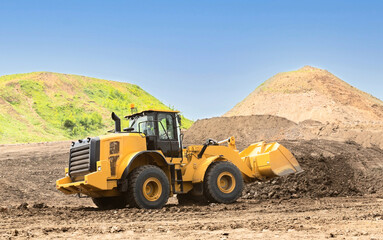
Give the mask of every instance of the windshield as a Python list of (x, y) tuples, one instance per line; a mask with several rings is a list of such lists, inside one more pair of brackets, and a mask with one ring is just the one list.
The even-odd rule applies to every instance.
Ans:
[(155, 135), (154, 128), (153, 116), (140, 116), (133, 119), (130, 119), (130, 127), (134, 129), (133, 131), (138, 132), (144, 133), (147, 136), (153, 136)]

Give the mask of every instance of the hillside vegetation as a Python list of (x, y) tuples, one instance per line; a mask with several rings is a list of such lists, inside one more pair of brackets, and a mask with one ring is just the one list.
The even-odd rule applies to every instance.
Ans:
[[(139, 111), (147, 109), (171, 109), (135, 84), (110, 81), (82, 76), (47, 72), (34, 72), (23, 74), (0, 76), (0, 143), (11, 143), (53, 141), (81, 138), (88, 136), (104, 134), (113, 127), (113, 121), (109, 118), (112, 111), (116, 112), (121, 118), (130, 113), (130, 104), (134, 103)], [(193, 122), (183, 117), (182, 128), (189, 128)], [(128, 121), (122, 121), (123, 127), (128, 125)]]

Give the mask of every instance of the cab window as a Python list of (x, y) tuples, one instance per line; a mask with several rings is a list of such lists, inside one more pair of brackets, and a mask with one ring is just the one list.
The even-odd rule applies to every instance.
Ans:
[[(158, 122), (159, 138), (162, 139), (166, 140), (169, 136), (169, 139), (175, 139), (174, 134), (174, 122), (172, 116), (169, 114), (163, 113), (159, 113), (158, 116)], [(166, 133), (167, 131), (167, 135)]]
[(155, 136), (153, 116), (142, 116), (133, 120), (131, 127), (134, 128), (135, 131), (144, 133), (147, 136)]

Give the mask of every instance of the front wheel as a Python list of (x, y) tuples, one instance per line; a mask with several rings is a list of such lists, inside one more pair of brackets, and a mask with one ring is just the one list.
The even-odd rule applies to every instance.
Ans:
[(241, 196), (243, 188), (243, 180), (242, 175), (238, 168), (233, 164), (229, 162), (214, 162), (208, 169), (205, 176), (204, 181), (204, 194), (207, 199), (211, 202), (226, 203), (233, 203)]
[(167, 203), (170, 193), (170, 188), (169, 181), (166, 175), (163, 170), (156, 166), (150, 165), (145, 165), (147, 166), (142, 166), (135, 169), (129, 174), (128, 181), (128, 190), (127, 197), (129, 205), (132, 207), (144, 208), (148, 209), (161, 208)]

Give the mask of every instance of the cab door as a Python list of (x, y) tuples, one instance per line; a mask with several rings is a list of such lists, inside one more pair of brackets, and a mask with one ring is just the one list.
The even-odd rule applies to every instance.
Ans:
[(180, 144), (178, 139), (177, 132), (176, 119), (174, 114), (170, 113), (157, 113), (157, 130), (158, 134), (157, 143), (157, 148), (163, 152), (166, 157), (181, 157), (181, 153)]

